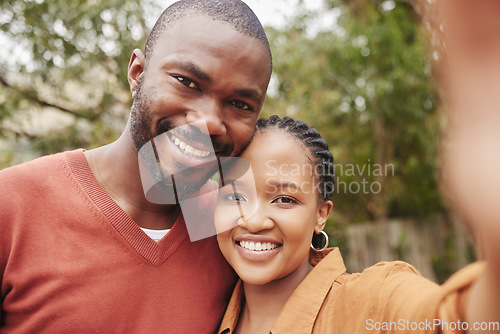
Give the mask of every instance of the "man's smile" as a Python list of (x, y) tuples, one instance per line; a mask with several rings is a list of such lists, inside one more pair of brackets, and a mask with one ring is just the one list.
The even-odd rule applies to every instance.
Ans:
[(181, 151), (187, 155), (198, 157), (206, 157), (213, 152), (208, 151), (200, 150), (199, 150), (181, 140), (177, 137), (172, 134), (169, 134), (170, 139), (174, 142), (175, 145), (179, 147)]

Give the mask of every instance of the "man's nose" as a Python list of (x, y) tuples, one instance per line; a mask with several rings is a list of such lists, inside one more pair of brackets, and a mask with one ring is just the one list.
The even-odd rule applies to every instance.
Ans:
[(216, 99), (208, 96), (206, 96), (195, 102), (192, 107), (192, 108), (186, 115), (186, 119), (187, 123), (192, 123), (202, 121), (206, 122), (206, 127), (200, 128), (201, 131), (207, 135), (225, 135), (227, 131), (224, 121), (223, 116), (223, 103)]

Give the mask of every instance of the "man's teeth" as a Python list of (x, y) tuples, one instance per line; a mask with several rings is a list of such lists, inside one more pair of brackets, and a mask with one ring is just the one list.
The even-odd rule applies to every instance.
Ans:
[(270, 250), (274, 249), (278, 247), (278, 244), (273, 243), (269, 242), (266, 243), (246, 241), (240, 241), (240, 246), (247, 249), (254, 251), (261, 251)]
[(199, 157), (204, 157), (209, 156), (210, 152), (198, 150), (187, 144), (183, 142), (179, 139), (173, 135), (171, 135), (175, 145), (177, 146), (188, 155)]

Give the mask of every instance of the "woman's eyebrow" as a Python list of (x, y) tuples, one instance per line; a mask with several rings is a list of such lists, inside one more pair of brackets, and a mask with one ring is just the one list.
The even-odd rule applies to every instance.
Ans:
[(302, 188), (297, 184), (295, 182), (281, 181), (270, 181), (266, 183), (274, 187), (286, 188), (290, 188), (294, 190), (297, 190), (303, 192)]
[(224, 182), (226, 184), (243, 185), (247, 184), (246, 183), (238, 179), (225, 179)]

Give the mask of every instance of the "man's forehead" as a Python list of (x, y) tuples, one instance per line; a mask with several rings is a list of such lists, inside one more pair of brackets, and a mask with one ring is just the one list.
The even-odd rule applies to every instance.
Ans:
[[(189, 16), (183, 16), (173, 21), (159, 33), (159, 38), (164, 39), (170, 37), (196, 38), (199, 36), (209, 35), (213, 39), (220, 37), (221, 32), (222, 34), (250, 38), (255, 38), (238, 30), (231, 24), (222, 20), (218, 20), (202, 14), (196, 14)], [(212, 31), (217, 31), (217, 35), (210, 35)]]
[[(260, 102), (264, 99), (265, 91), (250, 89), (249, 86), (262, 86), (268, 82), (271, 72), (270, 58), (264, 45), (256, 38), (239, 32), (226, 22), (214, 20), (202, 15), (200, 16), (186, 18), (172, 26), (161, 34), (158, 38), (153, 52), (147, 61), (154, 62), (156, 67), (164, 68), (166, 66), (170, 68), (176, 67), (194, 75), (193, 79), (201, 79), (208, 82), (213, 78), (210, 71), (217, 67), (211, 66), (232, 66), (238, 66), (237, 73), (233, 71), (231, 77), (234, 81), (238, 74), (242, 79), (253, 77), (252, 82), (248, 82), (240, 87), (238, 94)], [(246, 67), (239, 66), (246, 63)], [(256, 78), (256, 72), (260, 73)]]
[(241, 31), (231, 24), (223, 20), (219, 20), (203, 14), (197, 14), (190, 16), (183, 16), (178, 18), (160, 31), (153, 49), (162, 48), (180, 47), (189, 42), (204, 42), (208, 44), (214, 43), (227, 43), (230, 48), (233, 41), (244, 41), (244, 44), (250, 44), (255, 46), (252, 52), (257, 52), (256, 49), (261, 49), (266, 55), (269, 60), (269, 68), (271, 68), (271, 54), (262, 41), (255, 37)]

